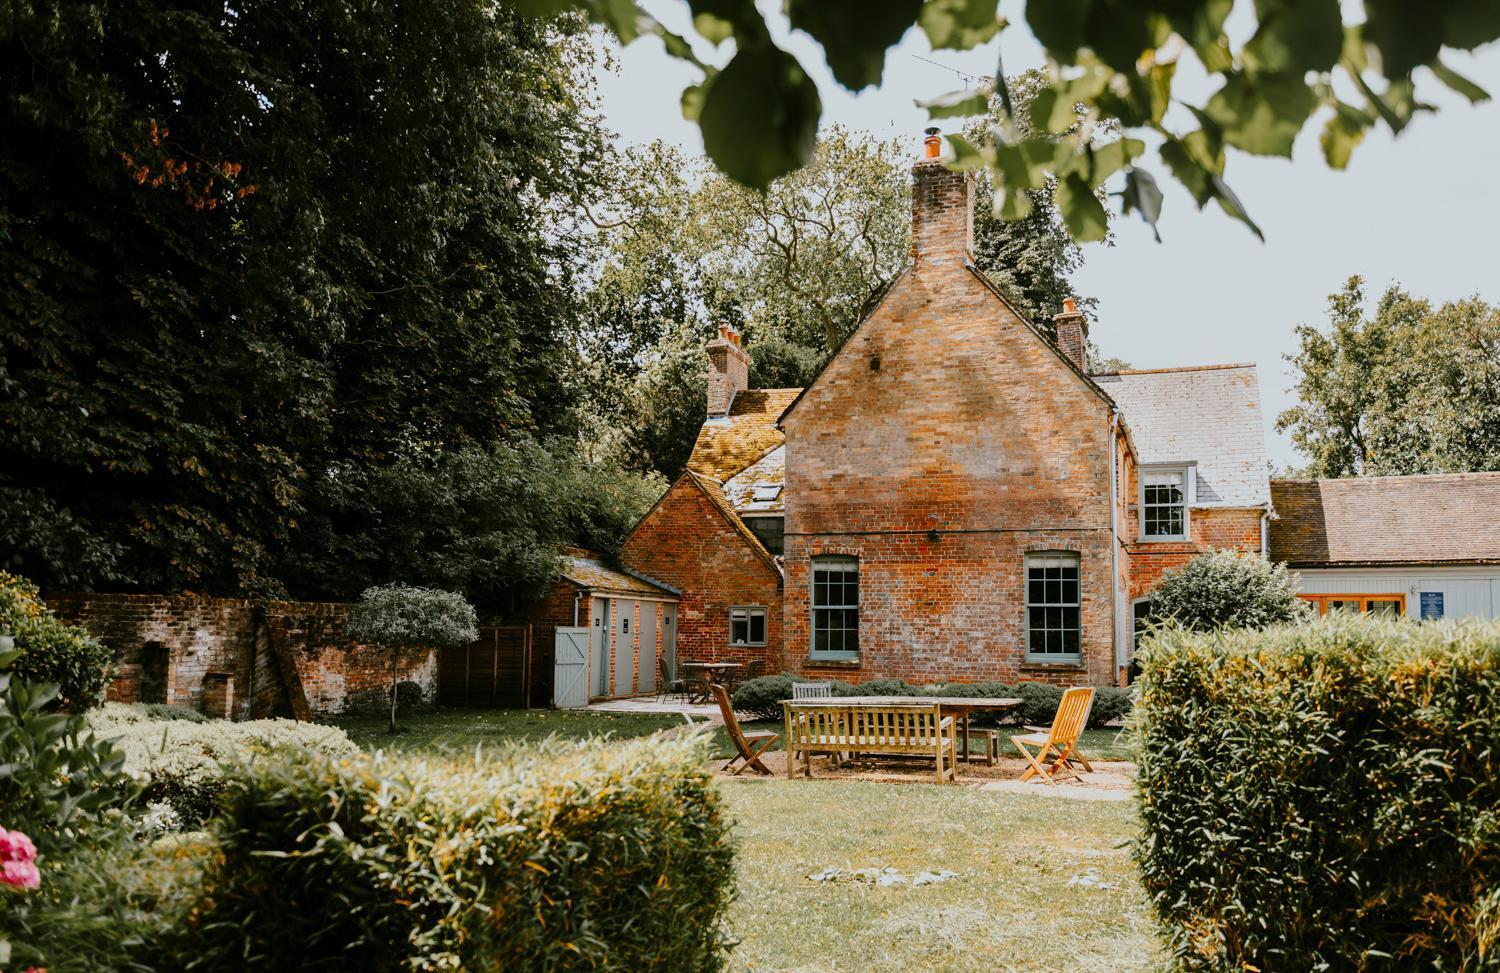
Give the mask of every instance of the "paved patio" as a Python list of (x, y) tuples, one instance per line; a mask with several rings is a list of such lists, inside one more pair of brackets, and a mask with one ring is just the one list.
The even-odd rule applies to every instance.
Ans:
[(585, 710), (599, 712), (638, 713), (673, 713), (690, 715), (695, 723), (706, 719), (712, 722), (723, 722), (716, 704), (694, 704), (676, 698), (663, 701), (654, 696), (647, 696), (616, 699), (590, 704)]

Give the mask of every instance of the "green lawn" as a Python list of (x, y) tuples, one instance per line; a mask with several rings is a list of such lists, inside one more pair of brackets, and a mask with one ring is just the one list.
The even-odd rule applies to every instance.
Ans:
[(535, 741), (553, 735), (569, 739), (608, 734), (616, 738), (640, 736), (683, 723), (682, 717), (672, 714), (611, 713), (561, 710), (515, 710), (451, 709), (400, 717), (397, 735), (388, 734), (386, 717), (340, 717), (330, 721), (345, 730), (356, 744), (367, 750), (382, 750), (471, 753), (477, 745), (494, 746)]
[[(1133, 804), (987, 792), (970, 788), (822, 780), (731, 780), (720, 785), (736, 822), (738, 891), (729, 919), (739, 941), (730, 968), (743, 973), (778, 971), (1144, 971), (1161, 966), (1145, 902), (1123, 843), (1134, 833)], [(551, 711), (450, 710), (402, 718), (402, 732), (390, 737), (379, 717), (335, 720), (364, 748), (454, 753), (557, 736), (637, 736), (682, 723), (678, 715)], [(958, 877), (935, 885), (882, 887), (850, 882), (815, 883), (807, 877), (822, 869), (890, 868), (909, 879), (924, 870), (948, 869)], [(1091, 758), (1120, 759), (1129, 756), (1115, 729), (1087, 732), (1084, 750)], [(721, 728), (712, 741), (714, 752), (728, 756), (731, 747)], [(747, 726), (780, 730), (775, 722)]]
[[(837, 781), (777, 781), (730, 782), (721, 786), (736, 819), (739, 894), (731, 911), (732, 930), (742, 940), (733, 955), (733, 970), (870, 971), (880, 970), (1123, 971), (1154, 969), (1161, 964), (1145, 902), (1123, 843), (1134, 833), (1133, 805), (994, 793), (962, 788)], [(958, 872), (953, 880), (923, 887), (812, 882), (807, 876), (826, 868), (894, 868), (908, 878), (927, 868)], [(1083, 875), (1100, 884), (1068, 884)]]

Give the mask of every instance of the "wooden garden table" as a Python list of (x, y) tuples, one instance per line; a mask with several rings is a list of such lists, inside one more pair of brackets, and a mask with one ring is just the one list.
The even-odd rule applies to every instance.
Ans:
[(903, 696), (845, 696), (796, 700), (797, 706), (832, 706), (865, 705), (875, 706), (908, 705), (930, 706), (937, 703), (944, 714), (953, 716), (959, 720), (963, 736), (965, 762), (972, 762), (973, 758), (969, 751), (970, 718), (975, 711), (1000, 711), (1017, 709), (1023, 701), (1018, 698), (960, 697)]
[(743, 664), (736, 662), (718, 662), (684, 661), (679, 664), (683, 669), (696, 669), (701, 672), (704, 685), (704, 689), (700, 696), (695, 696), (693, 701), (707, 701), (711, 694), (711, 686), (718, 683), (723, 677), (734, 670), (743, 668)]

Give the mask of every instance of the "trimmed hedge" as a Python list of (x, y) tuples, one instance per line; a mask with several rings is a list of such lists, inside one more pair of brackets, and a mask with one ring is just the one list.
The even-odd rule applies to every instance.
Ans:
[[(1016, 685), (992, 682), (913, 685), (896, 679), (879, 679), (857, 684), (840, 681), (833, 682), (833, 695), (849, 695), (1020, 698), (1023, 703), (1015, 711), (1000, 713), (975, 713), (973, 719), (979, 723), (999, 721), (1001, 725), (1051, 725), (1064, 689), (1048, 684), (1029, 682)], [(732, 702), (735, 710), (761, 720), (780, 719), (783, 714), (781, 702), (792, 696), (792, 683), (812, 680), (786, 673), (747, 680), (733, 695)], [(1131, 690), (1114, 687), (1097, 687), (1088, 726), (1096, 729), (1126, 715), (1130, 710), (1134, 696)]]
[(1135, 850), (1145, 885), (1179, 970), (1500, 969), (1500, 730), (1500, 624), (1383, 622), (1367, 618), (1330, 616), (1315, 623), (1260, 631), (1163, 632), (1143, 649), (1141, 691), (1134, 718), (1140, 749), (1138, 785), (1142, 833)]
[(730, 945), (724, 921), (732, 883), (731, 823), (703, 763), (701, 739), (656, 737), (608, 747), (592, 741), (451, 763), (363, 756), (340, 760), (313, 757), (263, 765), (238, 786), (218, 827), (223, 851), (181, 955), (195, 956), (192, 969), (229, 969), (710, 971), (722, 969)]
[(185, 828), (197, 826), (213, 814), (242, 763), (255, 761), (276, 750), (314, 752), (333, 757), (350, 756), (359, 751), (340, 727), (277, 719), (236, 722), (204, 720), (191, 710), (178, 706), (107, 703), (87, 715), (88, 726), (99, 739), (109, 740), (124, 756), (124, 771), (141, 787), (143, 803), (167, 803)]

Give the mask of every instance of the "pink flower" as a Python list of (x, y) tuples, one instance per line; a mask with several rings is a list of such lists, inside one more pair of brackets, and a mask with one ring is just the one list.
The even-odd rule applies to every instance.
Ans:
[(36, 849), (30, 838), (20, 831), (10, 831), (0, 828), (0, 861), (33, 862), (36, 856)]
[(4, 863), (0, 868), (0, 882), (21, 889), (36, 889), (40, 883), (40, 874), (38, 868), (33, 862), (12, 860)]

